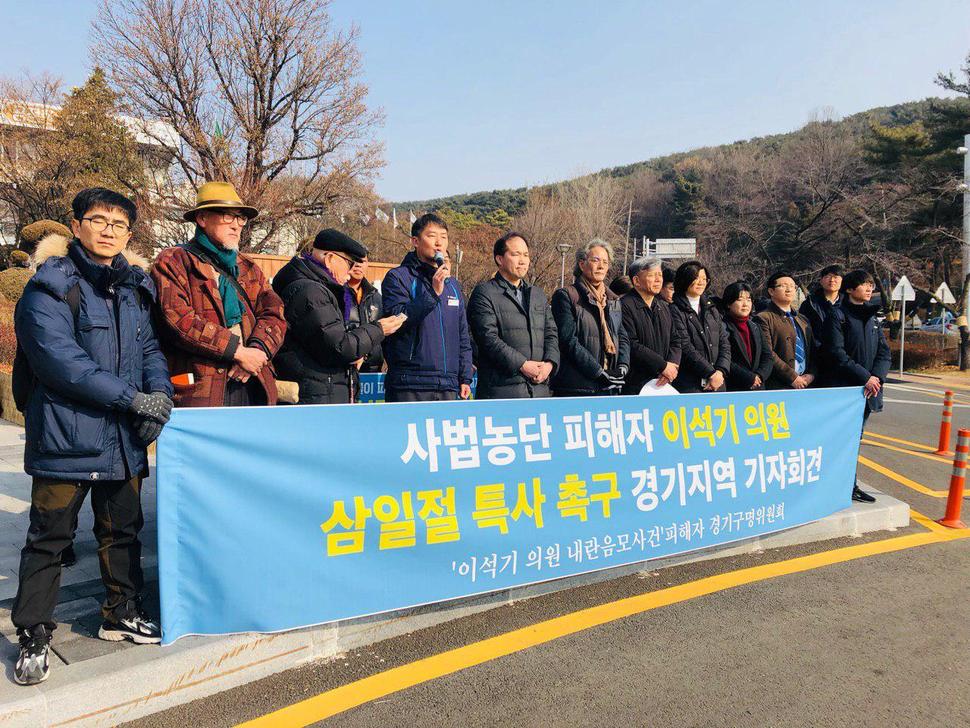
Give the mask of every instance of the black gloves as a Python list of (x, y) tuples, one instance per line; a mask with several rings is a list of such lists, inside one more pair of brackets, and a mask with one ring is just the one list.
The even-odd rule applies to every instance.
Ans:
[[(605, 386), (605, 388), (610, 390), (619, 389), (624, 385), (625, 367), (620, 367), (618, 370), (606, 371), (601, 372), (598, 381)], [(620, 370), (622, 370), (622, 374), (620, 374)]]
[(173, 405), (172, 400), (165, 394), (161, 392), (144, 393), (138, 392), (134, 397), (128, 410), (138, 418), (147, 418), (163, 425), (168, 422)]
[(165, 394), (161, 392), (143, 393), (139, 392), (135, 394), (129, 409), (134, 416), (136, 432), (146, 447), (159, 437), (164, 425), (169, 420), (173, 404), (172, 400)]
[(136, 419), (136, 430), (139, 437), (146, 447), (156, 440), (162, 432), (163, 425), (157, 421), (147, 418)]

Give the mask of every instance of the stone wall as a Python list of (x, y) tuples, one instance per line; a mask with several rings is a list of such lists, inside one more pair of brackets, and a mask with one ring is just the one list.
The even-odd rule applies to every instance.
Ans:
[(24, 423), (23, 415), (17, 410), (12, 391), (12, 374), (0, 371), (0, 408), (0, 415), (8, 421), (23, 427)]

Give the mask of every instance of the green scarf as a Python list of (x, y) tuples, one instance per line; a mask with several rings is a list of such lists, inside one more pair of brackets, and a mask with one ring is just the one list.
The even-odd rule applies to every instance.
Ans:
[[(243, 307), (235, 288), (220, 270), (218, 289), (222, 301), (227, 328), (241, 323), (243, 316)], [(210, 241), (201, 229), (197, 228), (195, 238), (196, 242), (219, 261), (223, 268), (231, 273), (237, 279), (239, 273), (237, 259), (238, 251), (234, 249), (230, 250), (221, 248)]]

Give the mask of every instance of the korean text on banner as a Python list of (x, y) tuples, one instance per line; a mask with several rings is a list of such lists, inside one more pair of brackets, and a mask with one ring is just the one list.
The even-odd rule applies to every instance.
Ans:
[(158, 455), (158, 525), (160, 593), (164, 644), (186, 635), (282, 630), (436, 602), (598, 570), (731, 542), (816, 520), (849, 506), (865, 402), (858, 387), (820, 390), (650, 397), (610, 397), (430, 403), (176, 410), (161, 438)]

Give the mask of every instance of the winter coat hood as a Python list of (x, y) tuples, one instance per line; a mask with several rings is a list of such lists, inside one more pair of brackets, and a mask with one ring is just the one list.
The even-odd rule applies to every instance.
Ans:
[(127, 248), (115, 260), (111, 266), (96, 263), (86, 255), (79, 241), (55, 233), (44, 237), (37, 245), (32, 260), (36, 272), (32, 279), (36, 284), (62, 299), (78, 281), (83, 268), (85, 277), (94, 286), (104, 290), (113, 285), (126, 285), (141, 289), (154, 301), (156, 297), (154, 284), (146, 272), (149, 268), (148, 260)]

